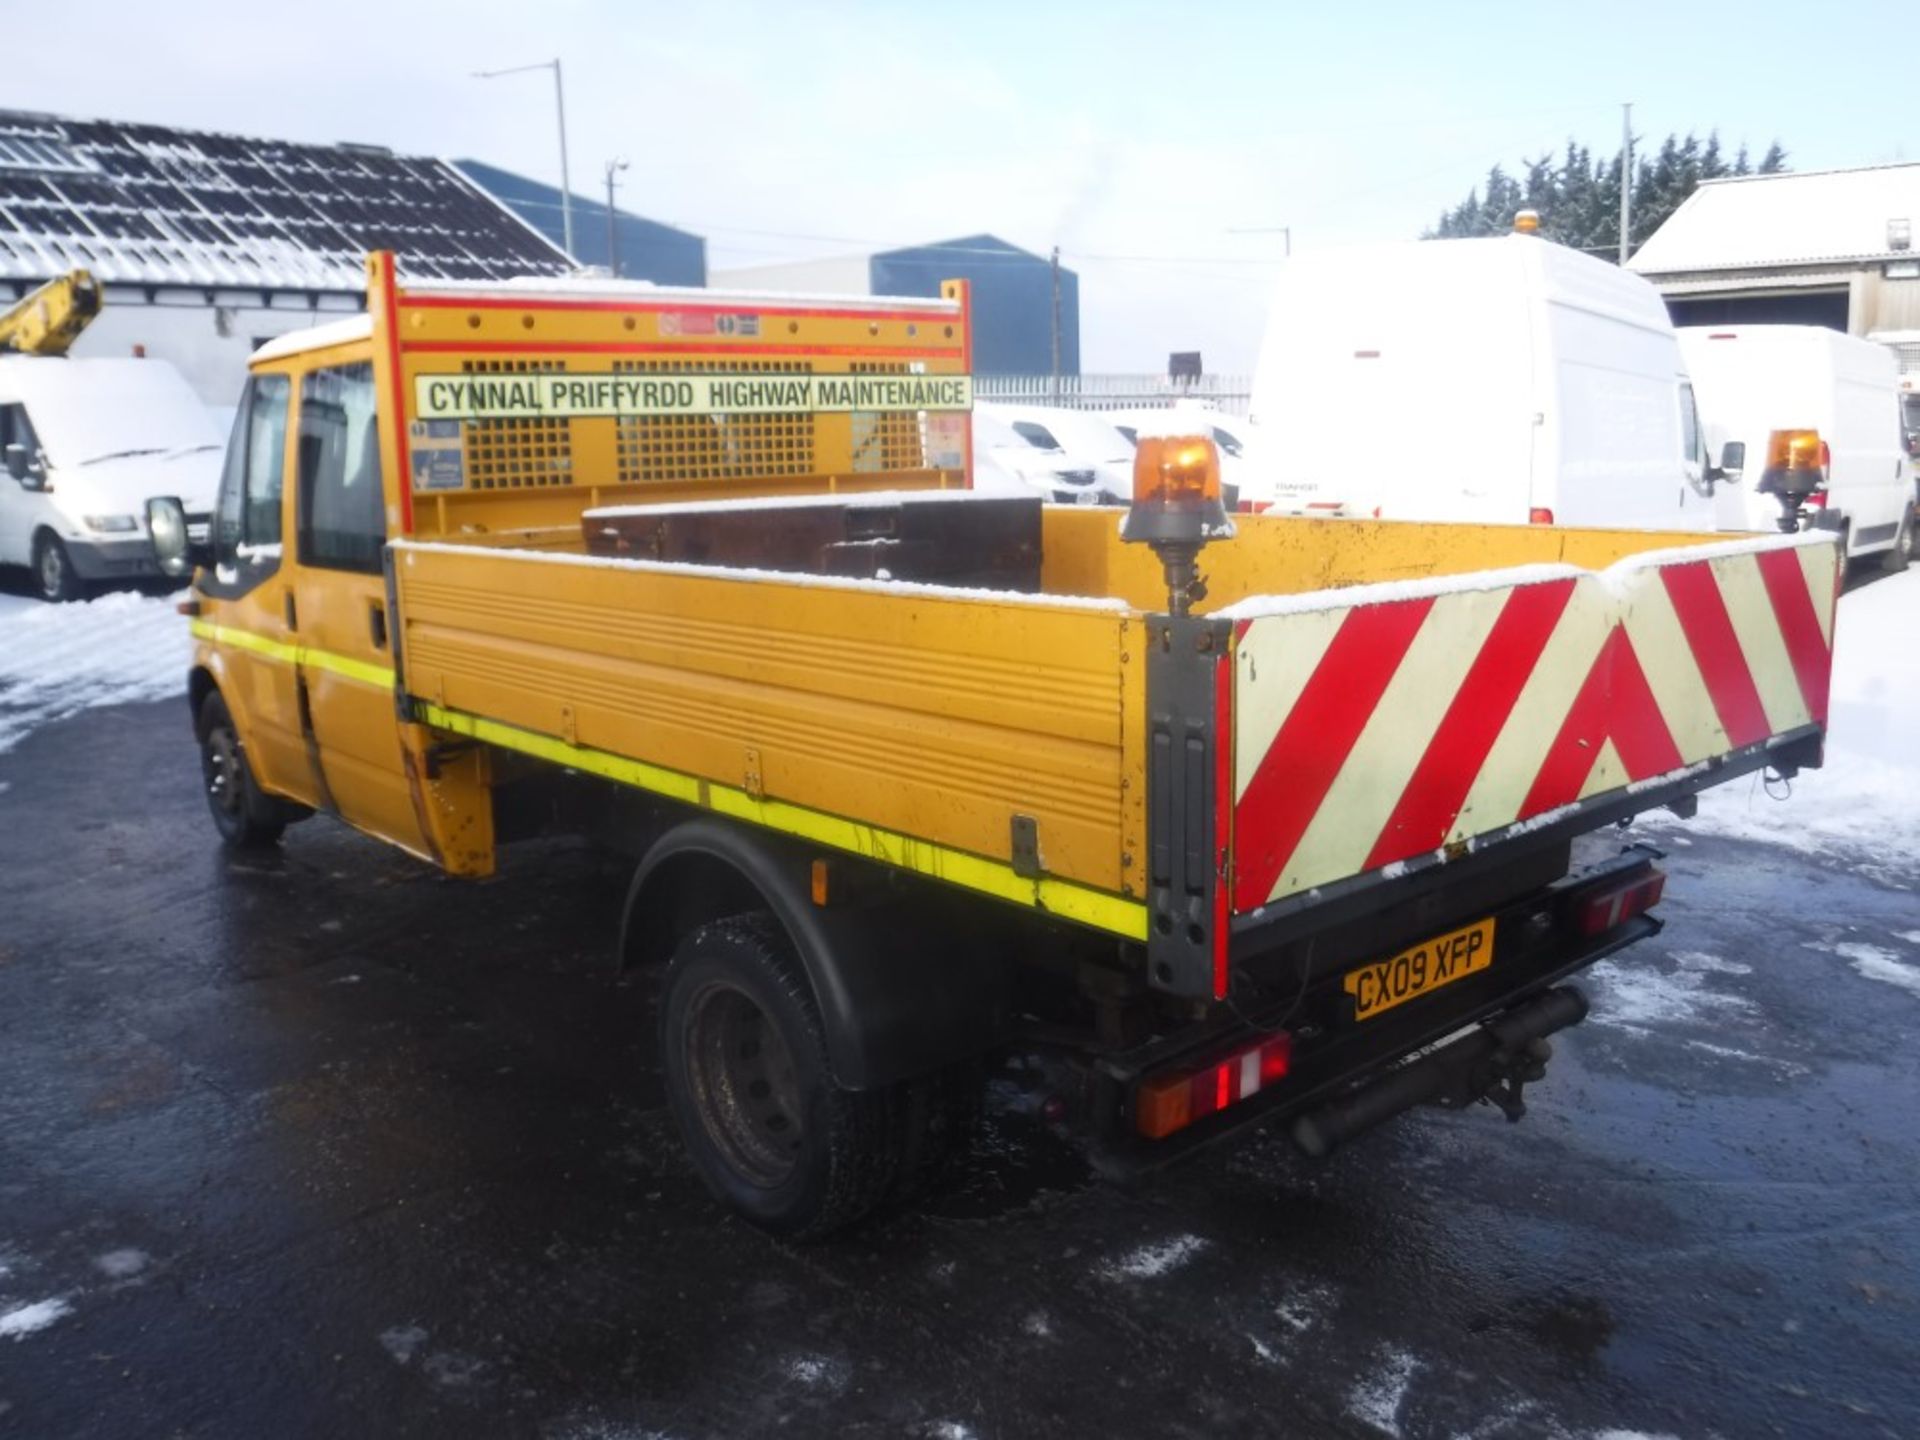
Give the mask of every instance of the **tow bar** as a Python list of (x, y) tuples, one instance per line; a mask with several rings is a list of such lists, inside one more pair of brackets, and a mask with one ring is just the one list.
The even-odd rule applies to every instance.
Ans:
[(1589, 1003), (1578, 989), (1560, 986), (1478, 1027), (1475, 1031), (1372, 1080), (1346, 1094), (1297, 1118), (1291, 1136), (1303, 1152), (1320, 1159), (1338, 1146), (1417, 1105), (1429, 1102), (1454, 1109), (1484, 1098), (1497, 1105), (1511, 1122), (1524, 1115), (1523, 1086), (1542, 1078), (1552, 1049), (1544, 1037), (1584, 1020)]

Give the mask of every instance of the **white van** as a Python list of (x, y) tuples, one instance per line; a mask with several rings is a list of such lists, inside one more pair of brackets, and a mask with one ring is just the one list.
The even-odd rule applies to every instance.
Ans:
[(1610, 264), (1530, 235), (1412, 242), (1289, 259), (1282, 269), (1253, 383), (1244, 508), (1271, 499), (1280, 509), (1412, 520), (1712, 529), (1715, 471), (1706, 460), (1673, 327), (1659, 295), (1645, 279)]
[(1124, 505), (1131, 495), (1134, 446), (1103, 413), (995, 400), (975, 404), (976, 423), (1004, 427), (1035, 451), (1038, 463), (1018, 464), (1011, 455), (998, 454), (1001, 465), (1028, 473), (1042, 469), (1055, 483), (1051, 498), (1060, 503)]
[(1808, 500), (1822, 524), (1845, 530), (1849, 559), (1878, 555), (1902, 569), (1912, 552), (1914, 485), (1904, 437), (1897, 359), (1885, 345), (1812, 325), (1732, 325), (1681, 328), (1682, 350), (1697, 389), (1710, 445), (1717, 453), (1728, 443), (1745, 447), (1742, 484), (1719, 487), (1719, 524), (1721, 529), (1774, 529), (1782, 511), (1776, 496), (1765, 491), (1765, 477), (1789, 437), (1798, 435), (1803, 453), (1823, 460), (1825, 486)]
[(35, 590), (48, 601), (78, 598), (94, 583), (158, 576), (145, 528), (144, 505), (151, 496), (179, 496), (193, 526), (207, 524), (218, 487), (222, 442), (212, 417), (177, 371), (161, 360), (0, 355), (0, 565), (29, 566)]

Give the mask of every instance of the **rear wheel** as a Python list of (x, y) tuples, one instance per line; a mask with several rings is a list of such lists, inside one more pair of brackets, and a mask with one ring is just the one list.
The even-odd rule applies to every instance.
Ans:
[(690, 1156), (712, 1193), (748, 1219), (771, 1232), (802, 1239), (824, 1236), (915, 1190), (935, 1172), (961, 1132), (954, 1108), (946, 1102), (952, 1080), (936, 1076), (868, 1091), (845, 1090), (831, 1076), (823, 1024), (803, 967), (777, 920), (763, 911), (703, 924), (685, 937), (676, 950), (661, 1003), (660, 1044), (670, 1104)]
[(85, 588), (62, 541), (49, 531), (42, 530), (35, 537), (32, 549), (31, 565), (36, 590), (44, 600), (56, 603), (81, 599)]
[(272, 846), (280, 837), (288, 820), (279, 805), (259, 789), (227, 706), (217, 691), (203, 701), (196, 728), (200, 743), (203, 781), (210, 812), (223, 841), (235, 849), (257, 849)]
[(1907, 569), (1913, 557), (1916, 518), (1914, 510), (1911, 506), (1903, 517), (1893, 545), (1882, 559), (1882, 567), (1886, 572), (1897, 573)]

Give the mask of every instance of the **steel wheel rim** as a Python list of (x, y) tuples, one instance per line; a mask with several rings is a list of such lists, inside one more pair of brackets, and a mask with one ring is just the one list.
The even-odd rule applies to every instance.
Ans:
[(771, 1188), (785, 1181), (797, 1166), (804, 1139), (799, 1088), (789, 1047), (776, 1024), (750, 995), (728, 983), (717, 982), (706, 985), (690, 1003), (684, 1043), (689, 1085), (703, 1127), (734, 1171), (758, 1187)]
[(43, 594), (49, 598), (58, 596), (64, 588), (64, 565), (60, 548), (56, 543), (48, 542), (42, 546), (39, 568), (39, 576)]
[(209, 732), (203, 752), (203, 774), (209, 799), (217, 812), (228, 816), (238, 816), (242, 801), (239, 748), (233, 732), (225, 726), (218, 726)]

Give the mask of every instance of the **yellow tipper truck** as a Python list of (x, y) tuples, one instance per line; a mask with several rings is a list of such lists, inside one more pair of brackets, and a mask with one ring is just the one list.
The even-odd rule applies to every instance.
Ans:
[(193, 580), (190, 697), (212, 815), (230, 845), (274, 844), (288, 822), (322, 809), (459, 876), (485, 876), (510, 840), (570, 828), (636, 856), (616, 949), (620, 967), (664, 965), (659, 1052), (673, 1109), (694, 1164), (721, 1198), (771, 1230), (820, 1235), (910, 1191), (955, 1142), (976, 1077), (995, 1054), (1033, 1055), (1104, 1167), (1141, 1168), (1270, 1115), (1316, 1156), (1413, 1105), (1491, 1099), (1515, 1119), (1550, 1053), (1544, 1037), (1585, 1015), (1572, 973), (1658, 930), (1659, 857), (1636, 847), (1573, 866), (1573, 838), (1747, 772), (1820, 763), (1839, 560), (1829, 534), (1744, 538), (1704, 547), (1679, 534), (1225, 516), (1210, 440), (1143, 432), (1131, 509), (1057, 506), (970, 491), (968, 300), (809, 299), (575, 281), (404, 288), (384, 254), (369, 259), (369, 313), (263, 347), (241, 401), (210, 541), (194, 545), (169, 501), (149, 511), (158, 559)]

